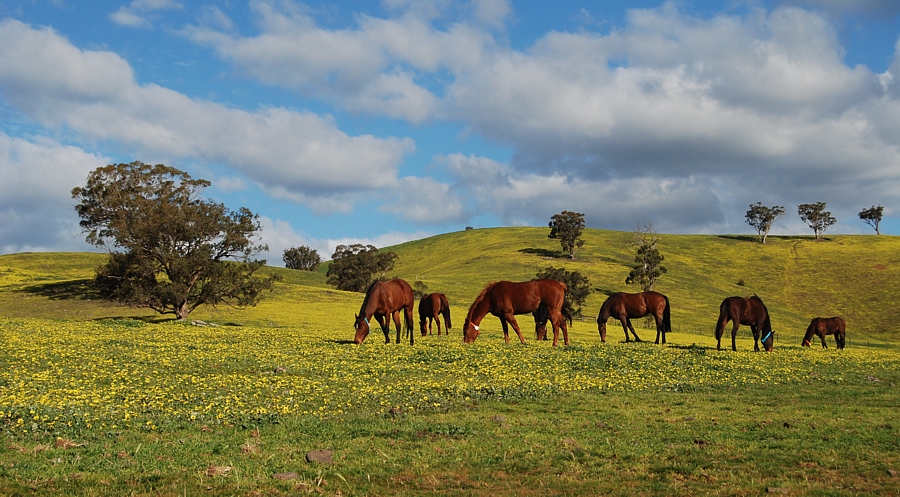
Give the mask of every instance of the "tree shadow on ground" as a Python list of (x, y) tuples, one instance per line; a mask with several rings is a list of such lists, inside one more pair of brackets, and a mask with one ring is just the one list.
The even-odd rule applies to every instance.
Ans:
[(94, 285), (93, 279), (80, 279), (57, 282), (40, 284), (23, 287), (20, 291), (26, 293), (47, 298), (51, 300), (102, 300), (103, 298), (97, 289)]
[(666, 344), (667, 347), (676, 349), (689, 351), (704, 354), (708, 351), (714, 351), (717, 349), (712, 346), (692, 344), (688, 345)]
[(518, 250), (520, 253), (524, 253), (529, 254), (536, 255), (547, 258), (568, 258), (568, 254), (565, 254), (559, 251), (545, 249), (539, 248), (526, 248)]

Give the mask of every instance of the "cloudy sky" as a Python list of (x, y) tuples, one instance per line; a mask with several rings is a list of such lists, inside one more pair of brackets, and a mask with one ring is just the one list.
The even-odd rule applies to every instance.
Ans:
[(583, 211), (588, 227), (625, 230), (650, 221), (661, 233), (752, 233), (743, 216), (752, 202), (784, 206), (788, 213), (776, 223), (771, 234), (813, 234), (797, 217), (796, 204), (822, 201), (838, 220), (830, 233), (875, 233), (856, 213), (877, 203), (886, 207), (882, 232), (900, 235), (900, 2), (893, 0), (748, 0), (620, 1), (399, 0), (330, 2), (279, 0), (204, 2), (153, 0), (76, 2), (72, 0), (0, 0), (0, 253), (90, 249), (79, 230), (70, 192), (96, 167), (121, 162), (165, 163), (211, 181), (207, 196), (234, 209), (245, 205), (261, 217), (269, 262), (280, 265), (282, 250), (306, 244), (328, 259), (338, 243), (371, 243), (379, 247), (468, 227), (545, 226), (553, 214), (566, 210)]

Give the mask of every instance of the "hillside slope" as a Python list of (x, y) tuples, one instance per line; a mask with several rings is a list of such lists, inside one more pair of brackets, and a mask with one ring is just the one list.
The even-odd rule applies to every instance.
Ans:
[[(673, 308), (672, 317), (675, 330), (711, 335), (721, 300), (729, 296), (758, 294), (767, 303), (775, 330), (789, 341), (803, 332), (811, 317), (841, 315), (847, 320), (850, 336), (896, 341), (900, 327), (894, 320), (892, 300), (900, 294), (900, 237), (867, 235), (835, 235), (820, 243), (809, 237), (770, 237), (764, 246), (745, 236), (687, 235), (660, 235), (660, 247), (668, 271), (654, 289), (669, 295)], [(624, 283), (634, 253), (629, 232), (586, 229), (584, 247), (573, 261), (559, 253), (558, 241), (547, 238), (547, 228), (491, 228), (449, 233), (386, 248), (400, 255), (393, 274), (449, 296), (458, 324), (472, 300), (488, 282), (500, 280), (527, 280), (548, 266), (577, 270), (588, 277), (595, 289), (585, 308), (586, 319), (592, 319), (609, 292), (638, 290)], [(153, 317), (151, 311), (113, 306), (97, 299), (88, 286), (95, 267), (104, 261), (104, 254), (32, 254), (0, 255), (0, 314), (10, 316), (85, 319), (112, 317)], [(225, 309), (196, 311), (193, 317), (231, 322), (255, 322), (275, 326), (293, 326), (304, 306), (321, 303), (351, 317), (361, 302), (361, 294), (335, 291), (325, 284), (326, 264), (315, 273), (267, 268), (284, 276), (284, 281), (258, 307), (240, 311)]]

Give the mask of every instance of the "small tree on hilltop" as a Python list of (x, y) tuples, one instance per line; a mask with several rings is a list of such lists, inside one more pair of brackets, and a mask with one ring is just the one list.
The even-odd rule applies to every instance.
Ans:
[(376, 280), (384, 278), (387, 272), (393, 269), (395, 261), (399, 257), (393, 252), (379, 252), (377, 248), (371, 245), (354, 244), (347, 246), (338, 244), (332, 257), (332, 262), (326, 274), (328, 283), (341, 290), (360, 292), (365, 292), (370, 284)]
[(88, 175), (86, 186), (72, 189), (72, 197), (78, 201), (76, 208), (87, 242), (110, 251), (110, 260), (97, 270), (96, 282), (102, 294), (108, 299), (134, 306), (151, 308), (160, 313), (172, 313), (181, 321), (198, 306), (223, 304), (241, 307), (257, 304), (264, 290), (272, 289), (277, 276), (259, 277), (255, 273), (266, 264), (264, 260), (254, 260), (254, 256), (267, 249), (266, 245), (254, 245), (253, 240), (261, 228), (257, 216), (245, 208), (230, 212), (224, 205), (200, 198), (200, 192), (211, 183), (202, 179), (194, 179), (185, 172), (161, 164), (153, 166), (137, 162), (99, 167)]
[(880, 230), (879, 226), (883, 215), (884, 206), (879, 205), (866, 209), (864, 209), (858, 214), (859, 218), (875, 229), (877, 235), (880, 235)]
[(321, 264), (321, 258), (315, 249), (305, 246), (295, 247), (287, 249), (283, 253), (283, 260), (287, 269), (295, 269), (309, 271), (315, 271), (317, 267)]
[(827, 228), (835, 224), (836, 220), (829, 211), (824, 210), (827, 204), (823, 202), (818, 202), (813, 204), (802, 204), (798, 205), (798, 213), (800, 217), (814, 232), (817, 240), (821, 240)]
[(658, 278), (668, 270), (661, 264), (665, 257), (657, 249), (658, 241), (658, 236), (652, 224), (648, 223), (647, 225), (638, 225), (633, 232), (632, 245), (637, 246), (637, 251), (632, 268), (626, 279), (626, 284), (638, 284), (645, 291), (650, 291)]
[(556, 280), (566, 284), (567, 288), (565, 298), (570, 302), (575, 313), (580, 315), (586, 300), (592, 291), (591, 285), (589, 279), (577, 271), (569, 271), (563, 268), (548, 267), (535, 275), (539, 279), (547, 278)]
[(580, 238), (585, 227), (584, 214), (576, 212), (568, 211), (553, 215), (549, 224), (551, 231), (548, 237), (552, 239), (559, 239), (563, 251), (568, 253), (570, 258), (574, 259), (576, 249), (580, 249), (584, 244), (584, 240)]
[(751, 204), (749, 209), (746, 214), (746, 222), (757, 230), (759, 237), (761, 243), (766, 243), (767, 236), (773, 224), (776, 220), (784, 215), (785, 211), (782, 206), (767, 207), (762, 205), (760, 201), (755, 204)]

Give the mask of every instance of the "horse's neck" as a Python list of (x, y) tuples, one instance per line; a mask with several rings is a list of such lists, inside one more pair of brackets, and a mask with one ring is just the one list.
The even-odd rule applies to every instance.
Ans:
[(603, 322), (607, 322), (611, 315), (610, 308), (613, 306), (610, 306), (608, 300), (600, 309), (598, 318)]
[(376, 313), (378, 305), (377, 304), (377, 299), (370, 295), (367, 295), (359, 311), (359, 315), (367, 320), (369, 319)]
[(467, 319), (471, 324), (478, 326), (483, 319), (489, 311), (489, 303), (487, 297), (475, 303), (470, 309), (468, 314)]

